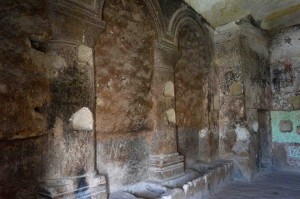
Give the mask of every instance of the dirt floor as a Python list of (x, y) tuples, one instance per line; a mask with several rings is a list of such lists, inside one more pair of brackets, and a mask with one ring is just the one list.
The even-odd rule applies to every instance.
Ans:
[(261, 176), (252, 182), (251, 183), (247, 182), (234, 182), (211, 196), (210, 199), (300, 199), (300, 173), (292, 172), (287, 172), (279, 171), (277, 172), (272, 172)]

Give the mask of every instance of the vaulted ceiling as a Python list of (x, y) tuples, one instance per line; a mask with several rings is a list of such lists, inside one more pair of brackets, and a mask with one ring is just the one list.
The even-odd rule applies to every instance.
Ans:
[(260, 24), (262, 29), (272, 29), (285, 27), (297, 24), (300, 24), (300, 0), (184, 0), (189, 4), (211, 24), (212, 26), (217, 27), (233, 21), (238, 20), (248, 15), (252, 15), (255, 20)]

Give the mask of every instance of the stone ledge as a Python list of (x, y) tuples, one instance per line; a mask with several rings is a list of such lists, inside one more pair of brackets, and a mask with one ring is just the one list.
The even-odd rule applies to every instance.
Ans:
[(62, 198), (66, 199), (77, 198), (88, 198), (86, 197), (105, 199), (107, 198), (106, 189), (106, 181), (104, 176), (95, 175), (95, 172), (87, 175), (70, 177), (66, 178), (50, 179), (44, 179), (40, 180), (39, 198), (53, 198), (57, 199)]
[(166, 181), (158, 183), (152, 181), (142, 182), (132, 185), (126, 186), (120, 189), (120, 191), (111, 194), (109, 198), (112, 199), (120, 199), (120, 196), (125, 196), (121, 198), (136, 199), (136, 198), (155, 199), (205, 199), (222, 187), (227, 184), (231, 181), (231, 177), (233, 166), (233, 162), (231, 161), (220, 160), (212, 163), (206, 164), (196, 164), (192, 169), (186, 170), (185, 174), (179, 177)]
[(184, 159), (182, 155), (181, 157), (178, 153), (174, 154), (173, 154), (161, 156), (150, 156), (150, 166), (149, 171), (150, 175), (150, 179), (158, 181), (165, 181), (179, 176), (184, 174), (184, 162), (183, 164)]
[[(223, 161), (225, 162), (214, 163), (211, 165), (207, 164), (205, 165), (206, 169), (202, 170), (203, 173), (204, 174), (193, 180), (189, 181), (182, 186), (177, 188), (170, 189), (168, 193), (161, 197), (161, 199), (194, 199), (192, 198), (199, 199), (205, 199), (222, 187), (227, 184), (231, 181), (231, 176), (233, 165), (232, 161)], [(201, 168), (204, 165), (200, 165)]]

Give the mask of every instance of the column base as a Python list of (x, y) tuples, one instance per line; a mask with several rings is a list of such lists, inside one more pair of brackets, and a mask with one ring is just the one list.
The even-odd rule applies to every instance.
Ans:
[(104, 176), (98, 176), (93, 173), (86, 175), (78, 176), (62, 178), (50, 179), (44, 179), (40, 180), (40, 184), (39, 197), (41, 199), (75, 199), (73, 198), (80, 199), (107, 199), (106, 185), (106, 181)]
[(180, 155), (177, 153), (173, 154), (163, 155), (150, 155), (150, 160), (149, 158), (150, 164), (149, 172), (150, 174), (150, 179), (156, 181), (164, 181), (180, 176), (184, 174), (184, 157)]

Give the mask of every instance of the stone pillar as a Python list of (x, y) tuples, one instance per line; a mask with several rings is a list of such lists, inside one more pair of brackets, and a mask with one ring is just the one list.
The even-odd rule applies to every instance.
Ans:
[(174, 72), (174, 68), (180, 56), (178, 52), (166, 46), (157, 44), (154, 50), (154, 70), (151, 90), (153, 95), (154, 103), (153, 114), (155, 122), (154, 133), (152, 140), (149, 162), (150, 160), (150, 179), (161, 181), (167, 180), (183, 174), (184, 170), (183, 156), (180, 156), (177, 151), (176, 121), (175, 105)]
[(219, 154), (221, 158), (230, 158), (232, 154), (231, 149), (235, 142), (236, 138), (235, 130), (236, 124), (240, 122), (245, 119), (244, 104), (244, 83), (242, 77), (242, 61), (240, 53), (240, 27), (234, 22), (232, 22), (216, 29), (215, 36), (215, 63), (219, 70), (219, 75), (220, 95), (217, 100), (220, 107), (219, 108)]
[(269, 84), (268, 41), (266, 33), (255, 26), (251, 17), (246, 17), (238, 21), (227, 24), (221, 27), (216, 28), (215, 37), (215, 51), (216, 49), (215, 61), (216, 65), (219, 69), (220, 92), (219, 123), (219, 154), (221, 159), (232, 159), (235, 163), (233, 177), (237, 179), (246, 180), (250, 181), (256, 174), (260, 166), (260, 159), (258, 125), (258, 110), (266, 110), (270, 107), (269, 103), (271, 98), (269, 90)]
[(45, 53), (45, 60), (48, 56), (57, 57), (55, 63), (48, 64), (54, 67), (48, 69), (53, 71), (53, 75), (50, 79), (52, 98), (51, 104), (48, 105), (47, 109), (49, 117), (48, 124), (47, 140), (44, 146), (42, 171), (40, 175), (40, 189), (39, 194), (40, 198), (107, 198), (106, 189), (106, 182), (104, 176), (98, 176), (95, 167), (95, 148), (94, 117), (93, 115), (95, 104), (94, 71), (94, 58), (93, 48), (96, 40), (100, 33), (104, 28), (104, 24), (101, 20), (99, 11), (102, 6), (101, 1), (93, 2), (89, 3), (77, 0), (78, 1), (54, 1), (51, 7), (50, 15), (51, 27), (51, 40), (45, 41), (33, 38), (32, 43), (41, 51)]

